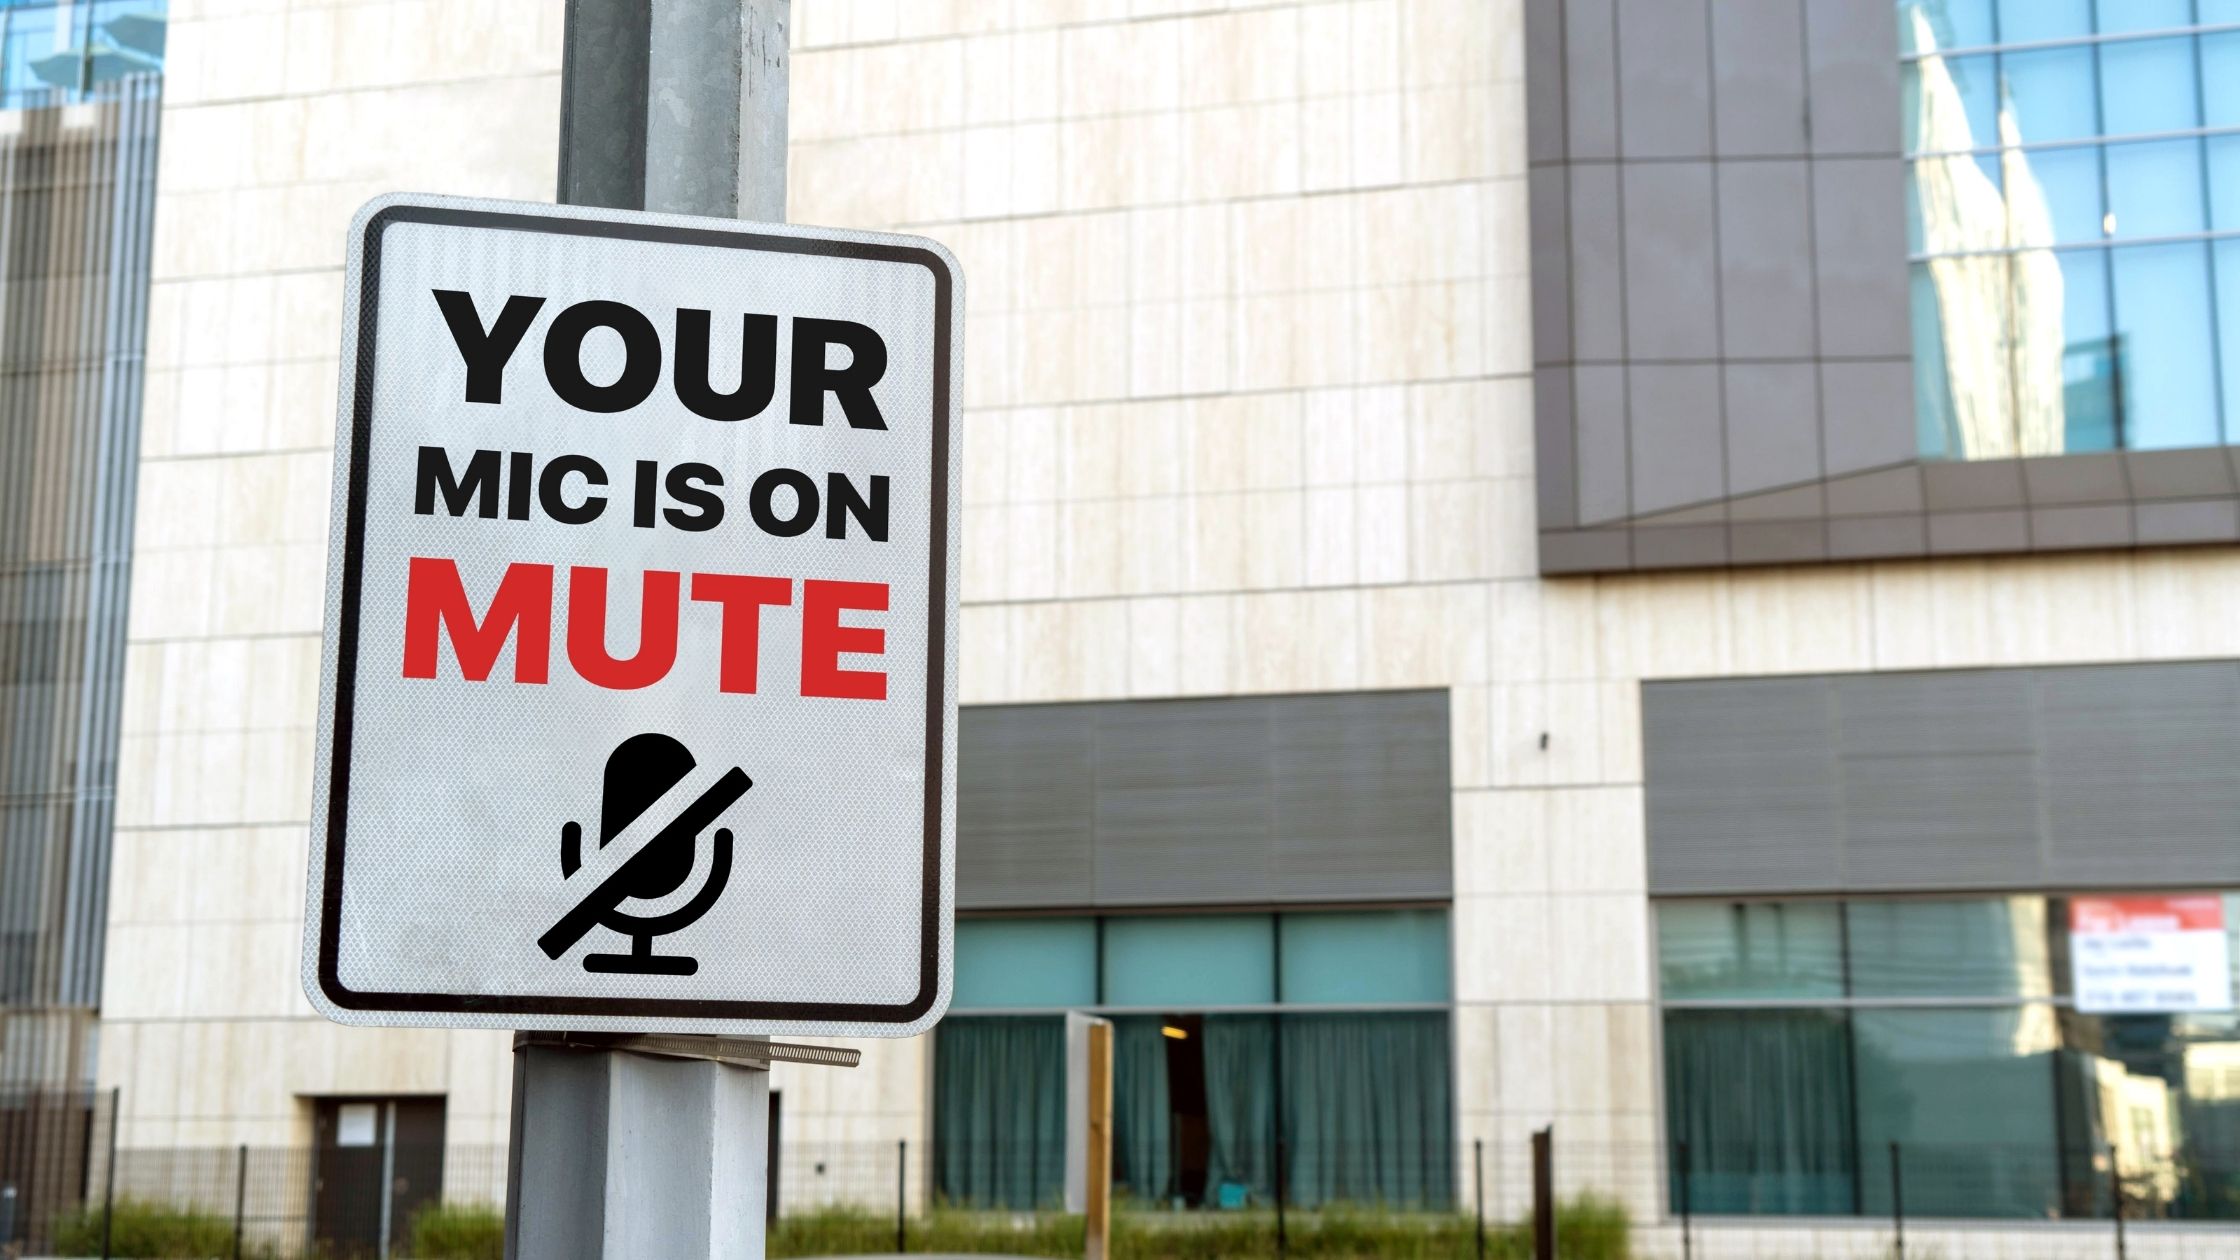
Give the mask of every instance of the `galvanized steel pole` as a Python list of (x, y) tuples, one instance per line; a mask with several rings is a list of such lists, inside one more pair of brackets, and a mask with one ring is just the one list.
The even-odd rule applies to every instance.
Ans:
[[(705, 1256), (715, 1260), (760, 1260), (764, 1253), (768, 1107), (768, 1044), (715, 1038), (665, 1038), (634, 1051), (585, 1045), (561, 1035), (524, 1034), (516, 1038), (507, 1196), (506, 1254), (512, 1260), (626, 1260), (654, 1256)], [(776, 222), (785, 220), (789, 0), (567, 0), (557, 198), (560, 203)], [(708, 1043), (704, 1057), (679, 1047), (693, 1041)]]

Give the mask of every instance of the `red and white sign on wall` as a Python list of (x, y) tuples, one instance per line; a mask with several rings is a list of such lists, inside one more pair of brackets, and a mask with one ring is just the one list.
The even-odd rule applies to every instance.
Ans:
[(2070, 900), (2070, 935), (2075, 1005), (2079, 1011), (2104, 1013), (2214, 1011), (2232, 1009), (2234, 992), (2230, 945), (2223, 899), (2215, 894), (2080, 897)]

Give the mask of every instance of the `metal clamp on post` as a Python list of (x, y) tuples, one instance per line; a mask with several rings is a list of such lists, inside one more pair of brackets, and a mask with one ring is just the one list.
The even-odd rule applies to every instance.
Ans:
[(681, 1034), (616, 1034), (567, 1031), (517, 1031), (513, 1041), (514, 1050), (537, 1047), (593, 1053), (615, 1051), (667, 1058), (708, 1061), (767, 1071), (772, 1063), (784, 1062), (836, 1067), (855, 1067), (861, 1063), (860, 1049), (776, 1042), (761, 1038), (712, 1036)]

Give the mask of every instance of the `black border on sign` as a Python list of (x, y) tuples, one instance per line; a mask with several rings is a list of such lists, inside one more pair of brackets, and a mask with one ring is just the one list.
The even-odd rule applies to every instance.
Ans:
[[(347, 499), (334, 715), (330, 752), (318, 975), (321, 991), (339, 1008), (362, 1011), (546, 1015), (908, 1024), (928, 1013), (939, 991), (939, 927), (946, 695), (947, 578), (953, 274), (938, 253), (916, 247), (691, 227), (400, 204), (374, 213), (364, 229), (350, 426), (351, 462)], [(923, 873), (919, 992), (907, 1003), (802, 1003), (663, 998), (641, 999), (356, 991), (343, 984), (339, 975), (339, 940), (358, 638), (382, 235), (395, 222), (612, 238), (911, 264), (927, 267), (935, 279), (930, 579), (928, 608)]]

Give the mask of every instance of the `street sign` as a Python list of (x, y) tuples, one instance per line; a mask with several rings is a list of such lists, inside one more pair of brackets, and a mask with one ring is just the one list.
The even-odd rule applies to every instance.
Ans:
[(951, 990), (961, 278), (949, 253), (923, 238), (567, 207), (393, 194), (364, 206), (350, 231), (303, 974), (313, 1005), (341, 1023), (733, 1034), (910, 1035), (939, 1019)]

